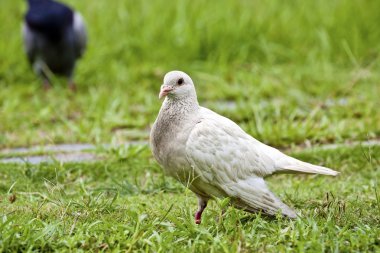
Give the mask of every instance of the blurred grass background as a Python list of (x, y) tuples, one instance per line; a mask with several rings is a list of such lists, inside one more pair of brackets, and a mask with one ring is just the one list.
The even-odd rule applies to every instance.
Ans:
[[(380, 129), (379, 94), (379, 67), (380, 31), (377, 26), (380, 20), (380, 1), (268, 1), (191, 1), (181, 0), (169, 4), (164, 1), (100, 1), (65, 1), (81, 12), (85, 18), (89, 33), (89, 46), (84, 58), (79, 63), (75, 77), (80, 91), (75, 95), (67, 91), (65, 83), (56, 79), (54, 90), (44, 93), (39, 81), (29, 67), (23, 51), (20, 28), (26, 3), (22, 1), (2, 1), (0, 11), (0, 75), (0, 147), (23, 146), (38, 144), (70, 142), (121, 142), (133, 138), (147, 138), (132, 133), (134, 128), (147, 130), (154, 119), (160, 105), (157, 96), (163, 76), (167, 71), (178, 69), (188, 72), (194, 79), (201, 102), (238, 122), (250, 133), (270, 144), (278, 146), (287, 146), (291, 143), (301, 143), (306, 139), (316, 142), (338, 142), (344, 139), (365, 139), (377, 137)], [(218, 106), (229, 101), (236, 101), (234, 108)]]

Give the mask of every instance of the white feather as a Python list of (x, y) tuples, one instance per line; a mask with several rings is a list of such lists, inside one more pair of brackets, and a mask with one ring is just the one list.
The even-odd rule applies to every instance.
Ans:
[[(204, 202), (213, 197), (231, 197), (233, 205), (251, 212), (262, 211), (267, 214), (274, 215), (278, 212), (292, 218), (296, 217), (296, 213), (270, 192), (263, 178), (272, 174), (280, 172), (289, 172), (312, 173), (331, 175), (337, 175), (337, 172), (327, 168), (303, 162), (284, 154), (278, 150), (263, 144), (246, 133), (236, 124), (230, 120), (208, 109), (199, 106), (196, 98), (196, 94), (191, 79), (186, 74), (176, 71), (165, 75), (165, 86), (172, 85), (174, 91), (170, 98), (166, 98), (151, 132), (151, 144), (154, 155), (168, 173), (190, 187)], [(184, 77), (189, 86), (184, 85), (179, 87), (175, 86), (179, 77)]]

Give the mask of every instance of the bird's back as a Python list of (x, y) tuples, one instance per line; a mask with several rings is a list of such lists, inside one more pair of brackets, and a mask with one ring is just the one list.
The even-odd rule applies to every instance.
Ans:
[(37, 32), (52, 41), (57, 41), (61, 39), (65, 32), (68, 28), (72, 27), (74, 18), (74, 12), (68, 7), (60, 3), (48, 0), (29, 0), (29, 9), (25, 16), (25, 21), (27, 25), (32, 31)]

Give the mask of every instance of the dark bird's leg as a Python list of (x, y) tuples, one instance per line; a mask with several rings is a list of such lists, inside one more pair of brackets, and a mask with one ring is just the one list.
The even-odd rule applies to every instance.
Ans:
[(77, 90), (77, 87), (74, 81), (73, 74), (74, 70), (74, 66), (75, 66), (74, 64), (67, 74), (68, 80), (68, 86), (71, 91), (74, 92)]
[(202, 199), (204, 198), (198, 196), (198, 209), (196, 213), (195, 214), (195, 222), (196, 224), (200, 224), (201, 222), (201, 217), (203, 212), (207, 205), (207, 201), (209, 200)]
[(73, 65), (70, 69), (67, 74), (68, 82), (68, 86), (71, 91), (74, 92), (77, 90), (76, 84), (75, 84), (73, 76), (74, 68), (75, 65)]
[[(52, 87), (51, 83), (51, 79), (49, 77), (49, 73), (51, 73), (50, 71), (44, 62), (40, 61), (38, 61), (34, 64), (34, 68), (36, 72), (40, 77), (42, 81), (42, 85), (44, 90), (46, 91), (50, 89)], [(50, 75), (51, 77), (51, 74)]]
[(73, 80), (69, 80), (68, 85), (69, 89), (74, 92), (77, 90), (77, 87), (74, 81)]
[(45, 90), (46, 91), (50, 89), (51, 88), (51, 84), (50, 84), (49, 80), (44, 78), (42, 83), (44, 91)]

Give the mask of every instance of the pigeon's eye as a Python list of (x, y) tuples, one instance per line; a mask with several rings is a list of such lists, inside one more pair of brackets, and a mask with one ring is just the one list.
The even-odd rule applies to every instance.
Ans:
[(180, 78), (177, 82), (178, 85), (182, 85), (184, 83), (184, 79), (182, 78)]

